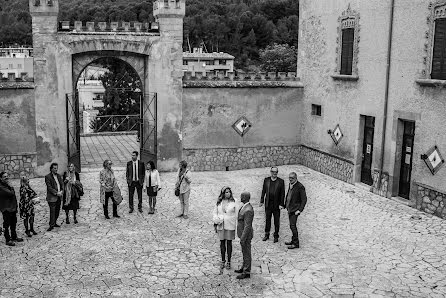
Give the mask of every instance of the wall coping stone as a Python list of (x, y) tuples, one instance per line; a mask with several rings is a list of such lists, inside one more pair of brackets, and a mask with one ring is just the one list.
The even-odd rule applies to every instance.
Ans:
[(18, 81), (14, 82), (8, 81), (0, 81), (0, 89), (34, 89), (35, 87), (35, 85), (33, 81)]
[(334, 154), (323, 151), (303, 144), (299, 145), (301, 146), (311, 150), (316, 151), (322, 154), (327, 155), (332, 157), (343, 161), (348, 163), (352, 165), (354, 165), (354, 162), (345, 158), (338, 156)]
[(299, 81), (269, 81), (251, 80), (241, 81), (219, 80), (202, 80), (198, 81), (192, 80), (183, 80), (183, 88), (304, 88), (303, 83)]
[(299, 147), (302, 145), (294, 144), (289, 144), (287, 145), (269, 145), (249, 146), (236, 146), (216, 147), (210, 147), (202, 148), (204, 147), (198, 148), (189, 148), (183, 147), (183, 150), (215, 150), (234, 149), (252, 149), (266, 147)]
[(437, 188), (430, 186), (427, 185), (416, 181), (414, 182), (417, 186), (421, 186), (421, 187), (429, 189), (439, 193), (444, 194), (446, 195), (446, 191), (437, 189)]
[(18, 153), (0, 153), (0, 156), (15, 156), (32, 155), (37, 155), (37, 152), (20, 152)]

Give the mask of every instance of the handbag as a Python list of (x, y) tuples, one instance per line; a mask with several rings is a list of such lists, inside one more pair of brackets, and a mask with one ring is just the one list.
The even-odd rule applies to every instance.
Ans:
[(78, 195), (79, 198), (84, 195), (84, 192), (82, 183), (79, 181), (75, 181), (75, 184), (74, 185), (77, 191)]
[(174, 194), (175, 194), (175, 196), (179, 197), (180, 193), (180, 186), (185, 175), (186, 175), (187, 171), (186, 169), (186, 171), (183, 175), (181, 179), (178, 184), (178, 186), (176, 186)]
[(115, 183), (113, 189), (113, 196), (112, 198), (115, 204), (118, 205), (122, 202), (123, 198), (121, 194), (120, 188), (119, 187), (117, 183)]

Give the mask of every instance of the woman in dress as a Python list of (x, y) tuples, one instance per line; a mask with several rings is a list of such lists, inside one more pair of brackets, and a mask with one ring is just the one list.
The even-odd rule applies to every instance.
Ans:
[[(230, 270), (231, 266), (232, 246), (232, 242), (235, 238), (236, 220), (236, 203), (233, 197), (232, 190), (226, 186), (222, 188), (222, 189), (217, 201), (213, 214), (214, 225), (220, 241), (221, 259), (220, 269), (226, 268)], [(226, 251), (227, 253), (227, 261), (226, 258)]]
[(114, 189), (116, 182), (115, 176), (113, 171), (111, 167), (113, 163), (109, 160), (105, 160), (103, 164), (104, 169), (100, 173), (100, 200), (103, 205), (104, 215), (106, 219), (110, 219), (108, 212), (108, 202), (111, 197), (113, 205), (113, 217), (120, 218), (120, 217), (117, 213), (117, 205), (113, 199)]
[(29, 180), (26, 176), (21, 178), (20, 193), (20, 198), (19, 207), (20, 217), (24, 222), (25, 229), (25, 233), (28, 237), (32, 237), (32, 234), (37, 235), (37, 233), (34, 229), (34, 215), (35, 217), (34, 209), (34, 205), (37, 201), (37, 193), (29, 186)]
[(63, 174), (64, 187), (63, 202), (63, 207), (61, 207), (65, 210), (66, 216), (66, 224), (70, 224), (69, 215), (69, 211), (72, 210), (73, 212), (73, 220), (76, 225), (78, 223), (77, 218), (77, 211), (79, 208), (79, 202), (81, 193), (79, 187), (80, 179), (79, 174), (80, 173), (76, 172), (74, 164), (70, 163), (68, 167), (68, 171)]
[(147, 194), (149, 198), (149, 214), (154, 214), (155, 210), (157, 193), (160, 188), (160, 180), (159, 173), (157, 170), (153, 161), (149, 161), (146, 167), (145, 182), (144, 182), (147, 190)]

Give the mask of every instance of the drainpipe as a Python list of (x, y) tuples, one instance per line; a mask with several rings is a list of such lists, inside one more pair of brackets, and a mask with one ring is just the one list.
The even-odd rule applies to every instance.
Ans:
[(383, 124), (383, 129), (381, 147), (380, 171), (379, 174), (378, 184), (377, 188), (380, 189), (383, 169), (384, 163), (384, 155), (387, 125), (388, 102), (389, 98), (390, 73), (391, 61), (391, 56), (393, 33), (393, 26), (394, 16), (395, 0), (391, 0), (390, 14), (389, 19), (389, 25), (388, 46), (387, 55), (386, 76), (385, 99), (384, 105)]

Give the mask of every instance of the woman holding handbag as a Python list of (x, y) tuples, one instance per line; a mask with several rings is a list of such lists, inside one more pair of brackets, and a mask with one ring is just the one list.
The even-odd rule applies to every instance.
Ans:
[(28, 237), (32, 237), (32, 235), (37, 235), (37, 233), (34, 229), (34, 217), (35, 215), (34, 210), (34, 206), (38, 201), (38, 197), (36, 192), (29, 186), (29, 180), (26, 176), (21, 178), (20, 193), (20, 200), (19, 205), (20, 217), (24, 222), (25, 229), (25, 233)]
[(108, 212), (108, 202), (111, 198), (113, 205), (113, 217), (119, 218), (120, 217), (117, 213), (117, 204), (113, 198), (117, 185), (113, 170), (111, 168), (113, 163), (109, 160), (105, 160), (103, 164), (104, 169), (100, 173), (100, 200), (103, 205), (105, 219), (110, 219)]
[(146, 186), (143, 188), (147, 190), (147, 194), (149, 198), (149, 214), (154, 214), (155, 210), (157, 193), (160, 188), (160, 180), (159, 173), (156, 169), (155, 165), (153, 161), (149, 161), (147, 164), (144, 185)]
[[(236, 203), (231, 190), (230, 187), (225, 186), (222, 189), (217, 201), (216, 205), (214, 209), (213, 216), (214, 225), (217, 234), (220, 241), (221, 259), (220, 267), (222, 270), (224, 268), (231, 269), (232, 242), (235, 238), (236, 220)], [(227, 253), (227, 263), (226, 260), (226, 251)]]
[(75, 165), (71, 162), (68, 167), (68, 171), (63, 174), (64, 188), (63, 200), (63, 204), (62, 208), (65, 210), (66, 218), (66, 224), (70, 224), (69, 217), (69, 211), (72, 210), (73, 212), (73, 220), (76, 225), (78, 223), (77, 216), (77, 211), (79, 208), (79, 201), (82, 194), (83, 196), (83, 187), (80, 181), (79, 173), (75, 169)]
[(189, 200), (191, 188), (190, 186), (191, 182), (191, 178), (189, 169), (187, 167), (188, 163), (184, 160), (180, 162), (177, 181), (175, 187), (175, 195), (179, 197), (180, 203), (180, 214), (177, 216), (179, 217), (183, 216), (184, 219), (188, 219), (189, 207)]

